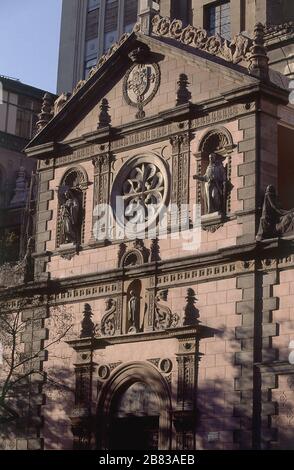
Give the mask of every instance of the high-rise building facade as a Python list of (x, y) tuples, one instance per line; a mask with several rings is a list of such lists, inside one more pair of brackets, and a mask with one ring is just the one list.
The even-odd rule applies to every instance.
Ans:
[(36, 124), (43, 100), (44, 91), (22, 83), (18, 80), (0, 76), (1, 99), (0, 106), (0, 264), (8, 261), (17, 260), (19, 256), (20, 241), (23, 218), (23, 213), (27, 200), (31, 179), (32, 171), (36, 171), (36, 161), (27, 159), (23, 151), (26, 145), (32, 137), (36, 129)]
[(294, 54), (293, 39), (294, 2), (290, 0), (222, 0), (218, 1), (210, 0), (160, 0), (156, 2), (149, 0), (63, 0), (58, 81), (58, 93), (71, 92), (79, 80), (86, 78), (91, 67), (96, 63), (98, 58), (125, 32), (130, 32), (137, 20), (138, 15), (150, 2), (156, 5), (160, 15), (182, 20), (185, 25), (189, 24), (204, 28), (212, 35), (218, 33), (228, 40), (241, 31), (252, 34), (255, 23), (260, 22), (268, 25), (266, 40), (271, 65), (277, 70), (284, 74), (292, 76), (294, 72), (293, 59)]

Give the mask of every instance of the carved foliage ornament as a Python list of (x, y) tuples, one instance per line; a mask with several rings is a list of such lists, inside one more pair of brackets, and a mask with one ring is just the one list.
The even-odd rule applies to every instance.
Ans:
[(156, 63), (150, 64), (135, 63), (126, 74), (123, 85), (123, 92), (126, 102), (130, 105), (138, 108), (138, 111), (136, 115), (137, 118), (143, 118), (145, 115), (143, 108), (145, 106), (153, 99), (158, 90), (160, 82), (160, 68)]
[(117, 307), (116, 300), (114, 299), (108, 298), (110, 299), (106, 299), (105, 306), (105, 313), (103, 317), (102, 316), (101, 324), (97, 329), (96, 333), (100, 334), (103, 336), (113, 336), (115, 333), (115, 316)]
[(206, 30), (189, 25), (184, 28), (181, 20), (172, 20), (168, 18), (163, 18), (158, 15), (155, 15), (152, 21), (152, 33), (162, 37), (169, 37), (177, 40), (186, 45), (189, 45), (195, 48), (203, 50), (209, 53), (220, 57), (229, 62), (237, 63), (243, 60), (248, 60), (248, 56), (252, 45), (252, 40), (241, 34), (236, 35), (231, 42), (223, 38), (219, 35), (209, 36)]
[(179, 322), (179, 315), (176, 313), (172, 313), (171, 309), (168, 307), (167, 303), (168, 289), (159, 291), (156, 297), (155, 304), (155, 311), (154, 324), (155, 330), (163, 330), (171, 328), (175, 328)]

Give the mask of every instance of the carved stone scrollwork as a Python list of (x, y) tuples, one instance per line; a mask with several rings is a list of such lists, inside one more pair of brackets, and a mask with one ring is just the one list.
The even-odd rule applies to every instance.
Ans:
[(101, 334), (103, 336), (114, 336), (116, 331), (116, 319), (115, 317), (117, 306), (116, 300), (110, 298), (105, 300), (106, 309), (105, 313), (102, 318), (101, 323), (99, 327), (97, 332)]
[(190, 25), (184, 28), (181, 20), (165, 18), (155, 15), (152, 21), (152, 33), (162, 37), (168, 37), (176, 40), (185, 45), (188, 45), (194, 48), (203, 50), (213, 55), (220, 57), (229, 62), (237, 63), (243, 60), (248, 62), (250, 49), (252, 43), (251, 39), (241, 34), (236, 35), (231, 42), (223, 38), (219, 35), (209, 36), (207, 31), (201, 28), (194, 27)]
[(162, 330), (176, 327), (179, 322), (179, 315), (175, 313), (172, 313), (171, 309), (168, 307), (167, 303), (168, 289), (159, 291), (156, 297), (155, 302), (154, 325), (154, 330)]

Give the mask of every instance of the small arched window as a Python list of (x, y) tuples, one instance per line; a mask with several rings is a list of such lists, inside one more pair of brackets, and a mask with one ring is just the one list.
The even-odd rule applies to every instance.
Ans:
[(78, 246), (84, 242), (84, 217), (86, 202), (86, 192), (88, 185), (88, 179), (86, 171), (81, 167), (76, 167), (68, 170), (64, 175), (58, 189), (58, 209), (56, 247), (73, 244), (73, 245)]

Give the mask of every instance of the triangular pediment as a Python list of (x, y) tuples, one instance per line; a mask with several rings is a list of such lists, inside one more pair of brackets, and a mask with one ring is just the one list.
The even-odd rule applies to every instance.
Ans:
[[(241, 56), (238, 61), (226, 41), (221, 52), (215, 53), (211, 41), (209, 48), (200, 48), (175, 36), (161, 34), (146, 35), (139, 31), (134, 31), (129, 35), (124, 35), (97, 64), (86, 81), (79, 83), (72, 95), (57, 113), (29, 144), (27, 148), (41, 146), (50, 142), (69, 142), (98, 130), (101, 111), (109, 113), (111, 127), (115, 128), (130, 124), (140, 118), (154, 116), (169, 110), (176, 106), (178, 100), (180, 76), (186, 76), (186, 88), (190, 102), (196, 105), (249, 85), (257, 84), (259, 80), (249, 74), (247, 68), (242, 65)], [(145, 50), (146, 54), (145, 60), (132, 56), (132, 51)], [(104, 111), (101, 105), (103, 99), (107, 100)], [(143, 103), (141, 116), (139, 103), (140, 99)], [(145, 64), (149, 65), (148, 69), (144, 69)], [(139, 95), (141, 89), (143, 100)]]

